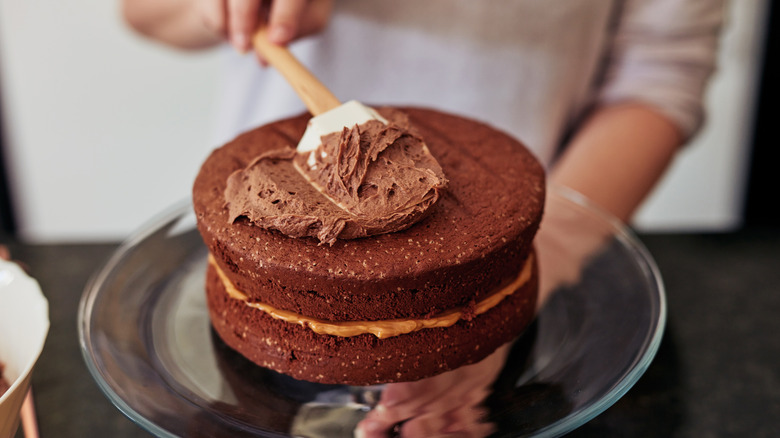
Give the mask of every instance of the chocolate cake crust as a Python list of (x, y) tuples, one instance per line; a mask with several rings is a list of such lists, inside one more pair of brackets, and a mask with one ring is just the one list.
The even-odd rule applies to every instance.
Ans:
[(308, 114), (269, 124), (246, 133), (211, 154), (202, 167), (193, 187), (193, 203), (201, 235), (220, 267), (237, 288), (254, 300), (285, 310), (332, 321), (375, 320), (425, 316), (463, 305), (488, 295), (517, 275), (517, 269), (530, 253), (532, 240), (541, 219), (544, 200), (544, 171), (532, 154), (512, 138), (482, 123), (428, 109), (402, 108), (441, 165), (450, 184), (427, 218), (404, 231), (354, 240), (337, 241), (333, 246), (321, 245), (313, 238), (292, 238), (254, 226), (239, 218), (236, 223), (230, 224), (223, 194), (228, 176), (249, 163), (259, 154), (282, 147), (295, 145), (305, 129)]

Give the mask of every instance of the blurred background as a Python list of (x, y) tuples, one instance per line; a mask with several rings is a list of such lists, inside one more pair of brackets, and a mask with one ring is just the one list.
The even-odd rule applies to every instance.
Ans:
[[(0, 235), (11, 235), (30, 243), (96, 242), (121, 240), (168, 207), (189, 197), (191, 184), (202, 161), (216, 145), (211, 139), (214, 102), (218, 83), (220, 50), (187, 54), (167, 49), (136, 36), (122, 22), (117, 1), (0, 0)], [(767, 61), (777, 52), (777, 32), (771, 29), (780, 8), (767, 0), (732, 0), (720, 48), (720, 64), (707, 93), (708, 118), (703, 129), (682, 152), (668, 174), (643, 207), (633, 226), (643, 232), (725, 232), (743, 227), (777, 225), (779, 220), (768, 212), (777, 198), (777, 178), (770, 178), (769, 167), (778, 161), (777, 136), (769, 106), (777, 96), (776, 86), (770, 79), (779, 75)]]

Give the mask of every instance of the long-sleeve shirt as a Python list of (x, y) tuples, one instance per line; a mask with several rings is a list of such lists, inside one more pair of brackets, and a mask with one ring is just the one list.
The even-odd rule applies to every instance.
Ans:
[[(430, 107), (481, 120), (507, 132), (527, 144), (545, 164), (549, 164), (566, 137), (593, 106), (635, 100), (651, 105), (677, 125), (687, 138), (702, 124), (704, 87), (715, 67), (716, 51), (724, 9), (722, 0), (392, 0), (336, 0), (332, 21), (324, 32), (293, 44), (291, 50), (343, 101), (354, 99), (372, 105), (406, 105)], [(218, 118), (216, 143), (220, 143), (253, 126), (305, 111), (305, 107), (274, 68), (260, 69), (253, 55), (242, 56), (227, 48)]]

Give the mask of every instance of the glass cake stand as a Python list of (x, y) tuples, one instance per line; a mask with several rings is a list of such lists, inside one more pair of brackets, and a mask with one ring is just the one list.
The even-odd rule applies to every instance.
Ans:
[(222, 344), (210, 327), (205, 302), (204, 285), (207, 251), (197, 231), (190, 203), (181, 204), (155, 219), (122, 245), (89, 282), (81, 300), (78, 320), (81, 348), (88, 368), (104, 393), (120, 411), (155, 436), (321, 437), (352, 436), (356, 428), (370, 432), (378, 430), (398, 435), (415, 430), (457, 432), (497, 436), (560, 436), (580, 426), (608, 408), (632, 387), (649, 365), (659, 346), (666, 319), (665, 295), (659, 274), (651, 257), (626, 227), (594, 208), (576, 194), (559, 188), (549, 189), (546, 215), (537, 242), (542, 272), (542, 290), (551, 292), (534, 323), (523, 335), (482, 362), (418, 382), (359, 387), (302, 382), (253, 365)]

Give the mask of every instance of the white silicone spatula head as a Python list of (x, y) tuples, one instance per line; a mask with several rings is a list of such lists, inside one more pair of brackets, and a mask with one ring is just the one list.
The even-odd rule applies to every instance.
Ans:
[(378, 120), (383, 123), (388, 124), (386, 120), (373, 109), (364, 105), (357, 101), (351, 100), (337, 107), (311, 118), (297, 148), (298, 152), (308, 152), (317, 149), (321, 141), (321, 137), (327, 134), (340, 131), (345, 127), (351, 127), (357, 124), (362, 124), (372, 120)]

